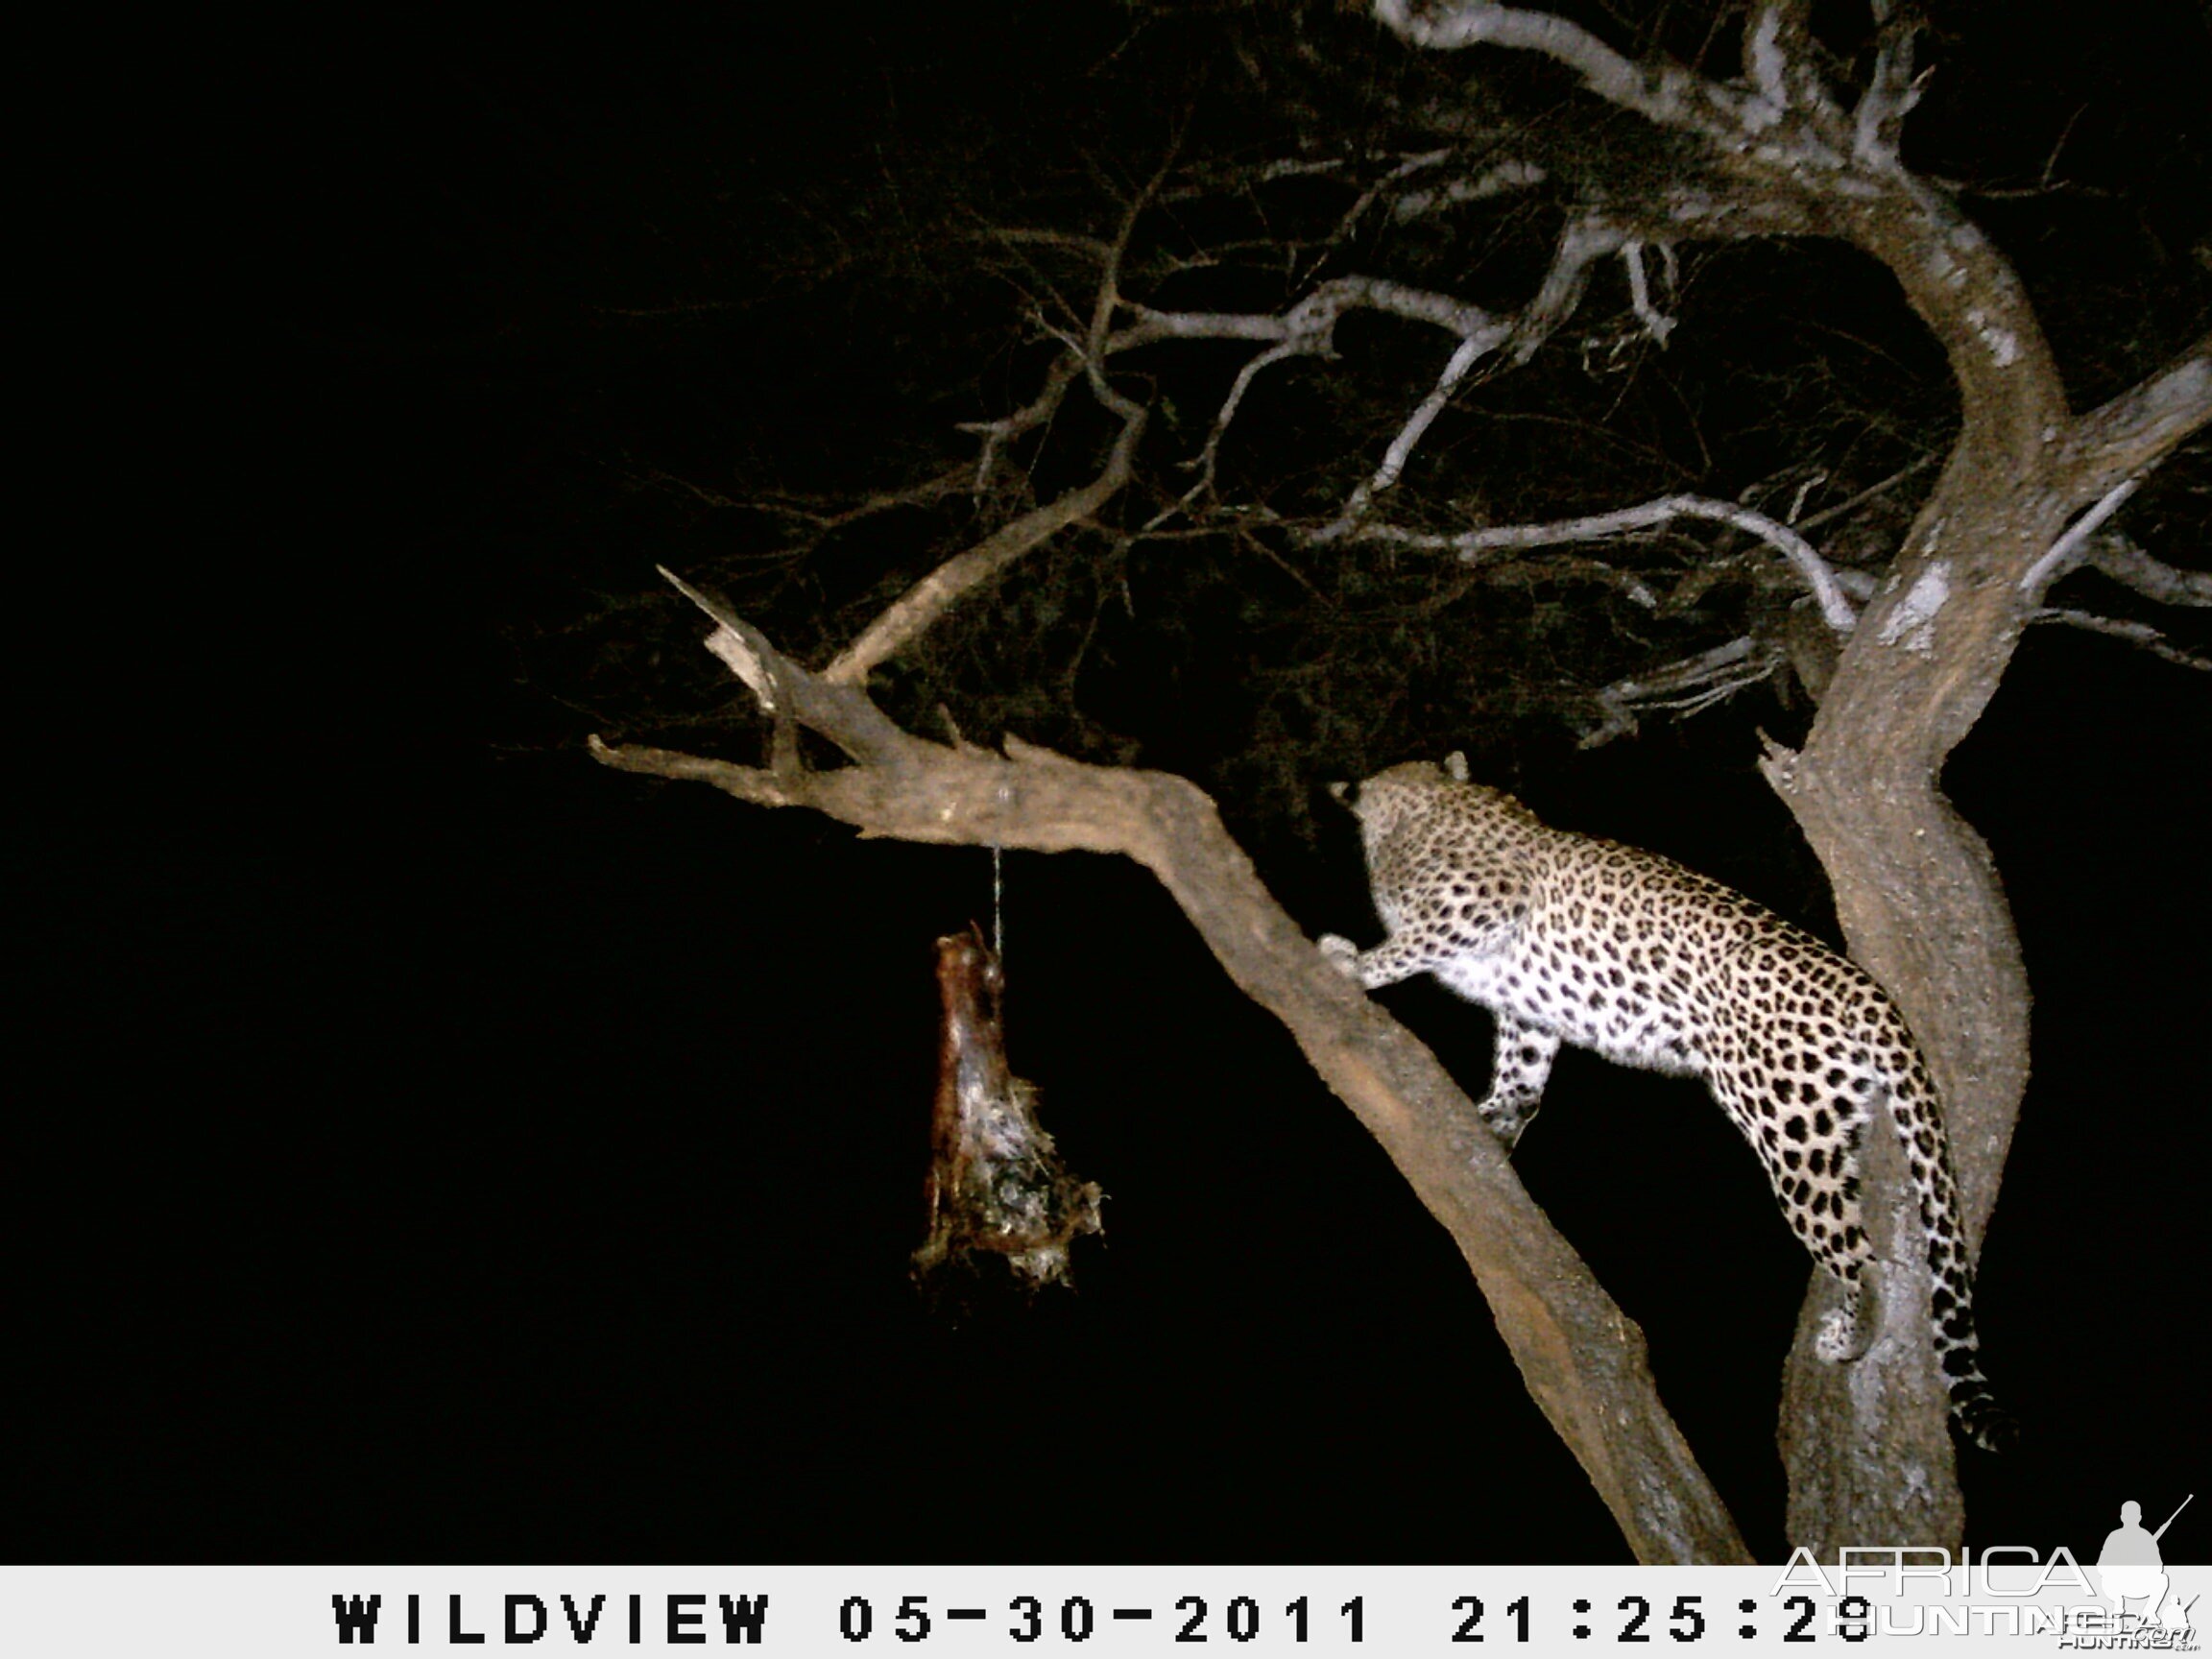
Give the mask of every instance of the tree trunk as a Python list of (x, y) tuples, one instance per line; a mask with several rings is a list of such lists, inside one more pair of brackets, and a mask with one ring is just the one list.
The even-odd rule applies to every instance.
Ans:
[[(1954, 810), (1936, 782), (1945, 758), (1992, 694), (2025, 621), (2017, 577), (2064, 529), (2062, 498), (1978, 454), (1969, 433), (1914, 527), (1897, 574), (1856, 631), (1801, 754), (1776, 753), (1765, 766), (1830, 876), (1848, 950), (1894, 996), (1911, 1024), (1942, 1094), (1968, 1249), (1977, 1256), (1995, 1200), (2029, 1069), (2029, 986), (2003, 885), (1985, 843)], [(1790, 1479), (1789, 1537), (1829, 1559), (1841, 1545), (1908, 1542), (1957, 1549), (1964, 1527), (1942, 1387), (1926, 1336), (1930, 1285), (1921, 1221), (1893, 1137), (1880, 1123), (1869, 1131), (1865, 1203), (1882, 1270), (1876, 1345), (1854, 1366), (1827, 1366), (1814, 1357), (1811, 1339), (1831, 1287), (1815, 1283), (1786, 1369), (1780, 1440)], [(2003, 1392), (2003, 1338), (1989, 1367)]]

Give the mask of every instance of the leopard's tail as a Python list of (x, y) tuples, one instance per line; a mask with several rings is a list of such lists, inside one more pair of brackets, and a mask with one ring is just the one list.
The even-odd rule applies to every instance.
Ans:
[(1986, 1451), (2009, 1451), (2019, 1439), (2017, 1422), (1997, 1401), (1981, 1366), (1979, 1336), (1974, 1316), (1973, 1267), (1960, 1226), (1958, 1189), (1933, 1080), (1916, 1055), (1908, 1074), (1891, 1079), (1888, 1108), (1913, 1180), (1926, 1239), (1932, 1279), (1931, 1314), (1934, 1350), (1948, 1391), (1950, 1414), (1963, 1434)]

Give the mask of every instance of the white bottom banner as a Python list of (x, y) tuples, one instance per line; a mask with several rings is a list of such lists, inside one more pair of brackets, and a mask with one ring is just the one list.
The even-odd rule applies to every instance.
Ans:
[(663, 1653), (733, 1647), (794, 1654), (928, 1652), (967, 1656), (1076, 1649), (1086, 1654), (1180, 1653), (1198, 1642), (1246, 1652), (1442, 1652), (1474, 1645), (1551, 1652), (1642, 1647), (1725, 1653), (1833, 1651), (1880, 1645), (2019, 1652), (2200, 1651), (2212, 1567), (2077, 1565), (2063, 1549), (2043, 1559), (2023, 1549), (1944, 1565), (1936, 1553), (1863, 1550), (1837, 1567), (1801, 1556), (1787, 1567), (55, 1567), (0, 1569), (0, 1655), (223, 1654), (226, 1659), (284, 1659), (354, 1647), (483, 1653), (497, 1647)]

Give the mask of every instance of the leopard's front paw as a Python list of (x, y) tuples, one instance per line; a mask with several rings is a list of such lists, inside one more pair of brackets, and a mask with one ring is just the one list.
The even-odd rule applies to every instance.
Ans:
[(1482, 1121), (1510, 1157), (1527, 1124), (1527, 1117), (1521, 1113), (1497, 1107), (1486, 1101), (1479, 1104), (1478, 1110)]
[(1321, 953), (1347, 977), (1357, 981), (1359, 977), (1358, 950), (1351, 941), (1339, 935), (1324, 934), (1317, 942)]

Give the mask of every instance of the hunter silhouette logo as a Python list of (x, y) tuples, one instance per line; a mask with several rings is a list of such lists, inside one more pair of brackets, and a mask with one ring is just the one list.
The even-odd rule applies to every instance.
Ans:
[(2143, 1601), (2141, 1617), (2144, 1624), (2156, 1623), (2180, 1632), (2189, 1629), (2188, 1608), (2177, 1602), (2167, 1605), (2161, 1618), (2161, 1605), (2167, 1603), (2170, 1588), (2158, 1542), (2195, 1495), (2191, 1493), (2155, 1532), (2147, 1531), (2140, 1526), (2141, 1506), (2132, 1500), (2122, 1504), (2120, 1515), (2122, 1525), (2107, 1535), (2097, 1561), (2098, 1575), (2116, 1620), (2127, 1613), (2129, 1600)]

